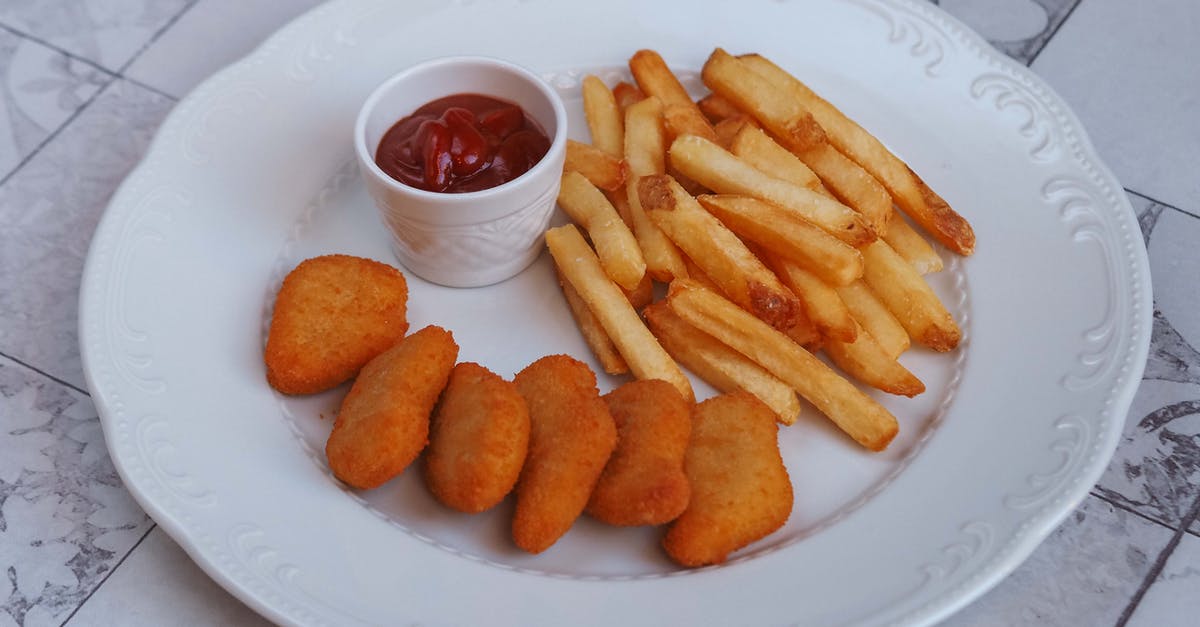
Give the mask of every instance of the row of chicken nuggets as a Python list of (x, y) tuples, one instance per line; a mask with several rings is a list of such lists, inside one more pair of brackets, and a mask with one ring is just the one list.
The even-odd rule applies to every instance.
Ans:
[[(607, 524), (626, 526), (670, 524), (662, 543), (670, 558), (687, 567), (720, 563), (732, 552), (777, 530), (790, 517), (793, 491), (777, 445), (775, 413), (753, 395), (736, 391), (692, 405), (669, 382), (653, 379), (631, 381), (602, 396), (590, 366), (564, 354), (538, 358), (508, 381), (477, 363), (457, 363), (458, 347), (450, 331), (431, 325), (406, 336), (405, 303), (408, 293), (401, 272), (378, 262), (344, 256), (328, 256), (305, 261), (286, 278), (277, 299), (266, 349), (268, 381), (283, 393), (313, 393), (355, 379), (339, 411), (325, 450), (331, 470), (340, 480), (357, 489), (371, 489), (388, 482), (421, 457), (425, 484), (445, 506), (467, 513), (487, 511), (515, 491), (516, 507), (512, 523), (513, 542), (530, 553), (540, 553), (554, 544), (583, 512)], [(365, 330), (366, 326), (396, 335), (391, 342)], [(314, 342), (315, 333), (329, 339), (331, 330), (342, 342)]]

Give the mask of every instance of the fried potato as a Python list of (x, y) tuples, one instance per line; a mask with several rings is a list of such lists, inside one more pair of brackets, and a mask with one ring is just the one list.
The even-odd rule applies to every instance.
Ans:
[(864, 280), (904, 328), (913, 341), (938, 351), (945, 352), (956, 347), (961, 337), (961, 331), (952, 317), (919, 273), (883, 241), (879, 240), (861, 248), (865, 263)]
[(414, 333), (373, 359), (364, 367), (342, 403), (325, 449), (330, 467), (335, 476), (352, 487), (366, 489), (377, 487), (399, 474), (415, 459), (426, 445), (431, 412), (450, 375), (459, 350), (450, 332), (435, 326), (428, 326)]
[(887, 230), (882, 237), (898, 254), (906, 260), (921, 274), (937, 273), (943, 269), (943, 262), (941, 258), (928, 242), (904, 219), (900, 217), (895, 217), (889, 222)]
[(687, 280), (678, 280), (672, 283), (667, 301), (672, 310), (681, 318), (745, 355), (793, 388), (857, 442), (871, 450), (878, 451), (886, 448), (898, 430), (897, 420), (885, 408), (787, 337), (715, 293)]
[(836, 365), (856, 380), (888, 393), (912, 397), (925, 391), (925, 385), (885, 351), (869, 333), (859, 330), (854, 341), (848, 342), (830, 340), (825, 343), (824, 350)]
[(563, 168), (564, 172), (576, 172), (582, 175), (595, 186), (608, 191), (620, 190), (626, 181), (627, 171), (624, 162), (619, 158), (613, 156), (597, 147), (571, 140), (567, 140), (565, 160)]
[(589, 75), (584, 77), (581, 88), (584, 110), (593, 145), (618, 160), (623, 158), (624, 150), (623, 115), (612, 91), (597, 76)]
[(762, 75), (744, 61), (718, 48), (710, 56), (702, 71), (703, 80), (714, 92), (730, 100), (739, 108), (753, 115), (788, 149), (794, 153), (816, 173), (837, 198), (863, 215), (874, 231), (881, 231), (891, 216), (891, 199), (882, 185), (867, 172), (828, 143), (825, 132), (799, 100), (772, 79)]
[(643, 276), (642, 281), (632, 290), (627, 290), (621, 288), (628, 301), (635, 310), (639, 310), (652, 302), (654, 297), (653, 281), (648, 274)]
[(545, 235), (546, 243), (562, 276), (576, 289), (625, 359), (637, 379), (662, 379), (672, 383), (689, 402), (695, 398), (689, 381), (676, 364), (657, 342), (619, 288), (605, 275), (596, 256), (572, 224), (548, 230)]
[(629, 367), (598, 320), (570, 283), (563, 278), (561, 272), (557, 272), (559, 285), (580, 333), (606, 373), (616, 375), (628, 373)]
[(740, 353), (680, 319), (664, 301), (648, 306), (643, 313), (650, 329), (664, 347), (679, 363), (722, 392), (748, 391), (765, 403), (776, 413), (778, 421), (786, 425), (794, 424), (801, 411), (801, 406), (794, 390)]
[(801, 312), (801, 305), (797, 299), (759, 259), (754, 256), (738, 237), (708, 212), (668, 175), (642, 177), (638, 184), (639, 197), (649, 216), (734, 302), (777, 329), (786, 329), (796, 324)]
[(669, 556), (679, 564), (691, 567), (723, 563), (730, 553), (761, 539), (783, 526), (789, 517), (793, 506), (792, 485), (778, 448), (775, 415), (767, 406), (747, 392), (735, 392), (704, 401), (694, 407), (692, 435), (684, 466), (693, 492), (687, 509), (670, 527), (663, 540), (663, 546)]
[(646, 98), (646, 95), (637, 87), (627, 82), (623, 81), (614, 86), (613, 91), (614, 96), (622, 113), (630, 106)]
[(855, 211), (835, 200), (804, 187), (769, 176), (716, 144), (695, 136), (683, 136), (673, 141), (668, 154), (674, 167), (697, 182), (719, 194), (750, 196), (779, 205), (795, 213), (851, 246), (858, 246), (874, 240), (876, 236), (866, 221)]
[(630, 59), (629, 66), (636, 82), (643, 92), (650, 96), (657, 97), (671, 113), (671, 119), (688, 134), (695, 134), (715, 142), (715, 136), (712, 127), (677, 78), (670, 70), (660, 55), (652, 50), (639, 50)]
[(437, 500), (448, 507), (467, 513), (480, 513), (499, 503), (515, 486), (526, 457), (530, 428), (528, 408), (515, 386), (479, 364), (464, 361), (454, 367), (430, 423), (429, 444), (424, 456), (424, 475), (426, 486)]
[(753, 70), (783, 88), (807, 110), (825, 131), (826, 136), (831, 144), (867, 171), (885, 187), (902, 211), (919, 224), (945, 246), (963, 255), (970, 255), (974, 250), (975, 236), (968, 222), (935, 193), (901, 160), (890, 151), (876, 138), (830, 103), (819, 96), (800, 80), (760, 55), (746, 55), (739, 58)]
[(606, 273), (623, 289), (634, 290), (639, 286), (646, 272), (646, 264), (634, 235), (602, 193), (578, 172), (566, 172), (562, 177), (557, 203), (568, 216), (587, 231)]
[(752, 166), (773, 177), (794, 183), (823, 194), (830, 195), (821, 182), (818, 176), (795, 155), (777, 143), (758, 127), (750, 124), (745, 124), (740, 127), (730, 143), (729, 149), (731, 153), (743, 159)]
[(697, 102), (698, 107), (711, 123), (715, 125), (724, 120), (741, 114), (741, 111), (730, 101), (716, 94), (709, 94)]
[(739, 113), (739, 114), (726, 118), (714, 125), (714, 131), (717, 137), (716, 143), (726, 150), (731, 150), (734, 142), (737, 136), (744, 128), (749, 127), (757, 128), (757, 124), (752, 117)]
[(861, 254), (853, 247), (839, 240), (795, 213), (778, 205), (747, 196), (717, 195), (702, 195), (697, 198), (698, 202), (729, 229), (745, 240), (753, 242), (774, 253), (793, 261), (831, 284), (844, 285), (860, 278), (863, 272), (863, 260)]
[(894, 359), (910, 347), (911, 341), (904, 328), (878, 297), (864, 281), (860, 280), (850, 285), (837, 287), (835, 289), (857, 323), (877, 341), (888, 356)]
[(641, 248), (649, 272), (654, 279), (667, 283), (674, 278), (687, 276), (681, 253), (665, 234), (646, 216), (638, 198), (637, 181), (640, 177), (664, 173), (666, 169), (665, 158), (666, 146), (662, 120), (662, 104), (657, 98), (651, 97), (630, 106), (626, 111), (625, 156), (630, 175), (626, 186), (628, 203), (635, 236)]
[(857, 336), (858, 327), (848, 308), (835, 289), (815, 275), (788, 259), (765, 252), (759, 255), (776, 274), (780, 279), (801, 301), (808, 316), (822, 337), (843, 342), (853, 342)]
[(393, 267), (373, 260), (343, 255), (327, 255), (303, 261), (285, 277), (275, 302), (264, 355), (268, 383), (278, 391), (287, 394), (312, 394), (332, 388), (354, 377), (365, 364), (398, 342), (408, 329), (406, 310), (408, 291), (404, 275)]
[(636, 380), (624, 384), (602, 397), (617, 427), (618, 443), (591, 495), (585, 513), (605, 523), (622, 526), (657, 525), (666, 523), (678, 517), (686, 507), (690, 497), (690, 489), (684, 469), (684, 459), (691, 431), (690, 404), (684, 400), (673, 386), (662, 380)]
[(515, 543), (524, 550), (535, 554), (546, 550), (567, 532), (586, 506), (592, 491), (617, 443), (617, 428), (597, 389), (595, 375), (585, 364), (565, 355), (553, 355), (538, 359), (515, 376), (514, 384), (527, 403), (531, 426), (527, 456), (516, 487), (516, 507), (512, 524), (512, 535)]

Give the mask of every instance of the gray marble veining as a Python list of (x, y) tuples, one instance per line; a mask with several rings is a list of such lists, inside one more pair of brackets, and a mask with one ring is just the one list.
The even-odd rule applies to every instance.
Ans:
[(993, 0), (931, 0), (975, 30), (999, 50), (1021, 62), (1027, 64), (1033, 60), (1080, 0), (1007, 0), (1000, 2)]

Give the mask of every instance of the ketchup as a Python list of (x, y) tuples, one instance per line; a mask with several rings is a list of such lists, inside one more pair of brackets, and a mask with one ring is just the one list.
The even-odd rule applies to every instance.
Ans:
[(539, 162), (549, 149), (550, 141), (545, 132), (517, 105), (480, 94), (456, 94), (429, 102), (395, 124), (383, 135), (376, 152), (375, 161), (385, 173), (406, 185), (428, 191), (454, 193), (474, 192), (495, 187), (519, 177)]

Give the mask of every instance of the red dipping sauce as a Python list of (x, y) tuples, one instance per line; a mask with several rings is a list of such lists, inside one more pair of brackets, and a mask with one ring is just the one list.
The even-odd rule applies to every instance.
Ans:
[(374, 160), (384, 172), (401, 183), (427, 191), (453, 193), (473, 192), (492, 188), (517, 178), (538, 163), (548, 151), (551, 143), (544, 130), (517, 105), (480, 94), (458, 94), (431, 101), (396, 123), (382, 136)]

